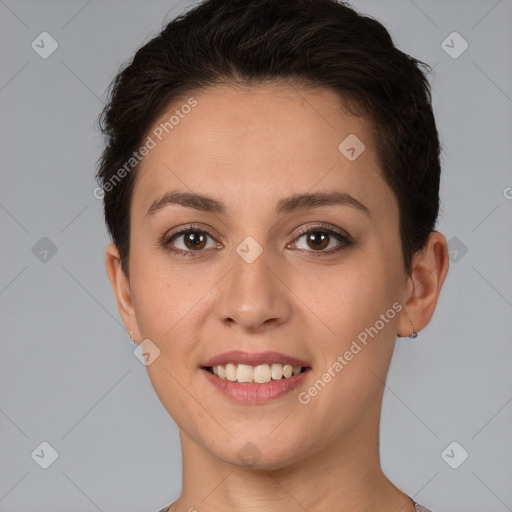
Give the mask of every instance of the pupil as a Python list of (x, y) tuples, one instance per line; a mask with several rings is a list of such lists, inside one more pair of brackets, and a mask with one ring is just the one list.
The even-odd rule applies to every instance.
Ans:
[(204, 242), (204, 236), (201, 234), (193, 233), (189, 233), (188, 237), (186, 238), (187, 242), (191, 244), (192, 246), (197, 248), (200, 244)]
[[(316, 248), (320, 247), (320, 243), (321, 244), (321, 248), (325, 248), (325, 243), (322, 244), (328, 237), (328, 233), (317, 231), (319, 232), (311, 233), (309, 239), (311, 241), (312, 241)], [(320, 232), (320, 236), (316, 235)]]

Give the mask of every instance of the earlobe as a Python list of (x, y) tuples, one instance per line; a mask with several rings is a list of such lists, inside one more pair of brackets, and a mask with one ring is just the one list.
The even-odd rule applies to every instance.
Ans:
[(411, 332), (411, 323), (414, 327), (414, 331), (418, 332), (428, 325), (434, 313), (439, 296), (449, 268), (449, 257), (446, 239), (443, 234), (434, 230), (430, 235), (428, 243), (423, 251), (415, 255), (413, 262), (409, 285), (411, 290), (404, 304), (403, 313), (398, 324), (398, 331), (403, 336), (409, 336)]
[(119, 312), (128, 332), (132, 332), (133, 339), (140, 339), (139, 332), (134, 309), (129, 280), (121, 266), (121, 261), (118, 248), (115, 244), (111, 243), (106, 247), (105, 258), (106, 270), (114, 293)]

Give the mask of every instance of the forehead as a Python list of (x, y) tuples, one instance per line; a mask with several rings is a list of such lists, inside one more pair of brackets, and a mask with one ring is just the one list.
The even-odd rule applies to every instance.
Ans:
[[(255, 87), (216, 86), (191, 95), (180, 102), (175, 102), (158, 119), (149, 135), (155, 143), (148, 155), (142, 160), (134, 191), (132, 207), (138, 210), (147, 209), (155, 198), (168, 190), (194, 191), (225, 198), (227, 202), (242, 207), (252, 200), (272, 195), (276, 197), (309, 191), (316, 187), (342, 189), (357, 197), (364, 197), (371, 201), (373, 195), (383, 194), (375, 188), (386, 186), (381, 177), (369, 126), (364, 118), (354, 116), (345, 111), (338, 95), (328, 89), (314, 89), (288, 85), (275, 84)], [(346, 157), (347, 146), (353, 146), (357, 152), (356, 159)], [(196, 102), (194, 108), (180, 108), (189, 103), (190, 97)]]

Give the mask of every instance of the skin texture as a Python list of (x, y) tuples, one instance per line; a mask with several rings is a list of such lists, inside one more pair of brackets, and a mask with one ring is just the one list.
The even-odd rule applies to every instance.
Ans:
[[(413, 502), (382, 473), (379, 457), (379, 425), (384, 385), (397, 335), (410, 336), (412, 322), (419, 333), (432, 317), (448, 268), (448, 254), (445, 236), (433, 231), (427, 248), (414, 258), (412, 275), (406, 275), (402, 261), (396, 197), (382, 178), (367, 121), (341, 111), (339, 98), (333, 91), (276, 84), (249, 88), (218, 86), (194, 94), (197, 104), (144, 159), (136, 182), (131, 207), (129, 280), (121, 269), (117, 248), (112, 243), (106, 249), (106, 267), (123, 321), (137, 343), (148, 338), (160, 349), (160, 356), (146, 368), (157, 395), (180, 429), (183, 458), (183, 492), (171, 510), (228, 511), (324, 511), (413, 512)], [(311, 369), (303, 385), (280, 398), (261, 404), (236, 403), (223, 395), (204, 377), (201, 365), (210, 357), (236, 348), (250, 353), (276, 351), (308, 361)], [(308, 404), (299, 403), (298, 396), (322, 376), (365, 328), (372, 326), (396, 302), (403, 307)], [(348, 193), (369, 208), (370, 215), (348, 205), (333, 205), (285, 214), (274, 212), (277, 201), (293, 194), (335, 190)], [(171, 204), (147, 217), (146, 213), (153, 201), (169, 190), (206, 194), (226, 203), (227, 214), (210, 213)], [(165, 234), (191, 223), (212, 232), (198, 251), (180, 235), (172, 241), (176, 247), (194, 254), (185, 256), (172, 254), (158, 244)], [(299, 227), (317, 227), (320, 222), (347, 232), (355, 243), (333, 254), (325, 254), (342, 243), (333, 237), (321, 247), (308, 242), (308, 235), (297, 236)], [(349, 134), (355, 134), (367, 147), (355, 161), (349, 161), (337, 148)], [(264, 251), (251, 263), (247, 263), (235, 250), (248, 235), (257, 241)], [(249, 469), (236, 455), (250, 441), (257, 449), (257, 462)], [(168, 119), (176, 104), (161, 119)]]

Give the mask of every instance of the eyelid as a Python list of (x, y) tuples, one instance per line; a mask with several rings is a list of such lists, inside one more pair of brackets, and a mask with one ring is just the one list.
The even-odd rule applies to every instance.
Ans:
[(217, 237), (217, 236), (210, 227), (198, 224), (190, 223), (176, 228), (166, 232), (162, 238), (165, 240), (169, 240), (171, 238), (176, 235), (185, 233), (189, 231), (193, 231), (204, 232), (208, 234), (213, 238)]
[(318, 222), (320, 223), (305, 226), (301, 228), (295, 233), (293, 242), (295, 240), (303, 235), (315, 230), (322, 231), (332, 232), (336, 234), (342, 238), (347, 240), (347, 242), (352, 241), (352, 237), (345, 231), (339, 228), (330, 225), (323, 222)]

